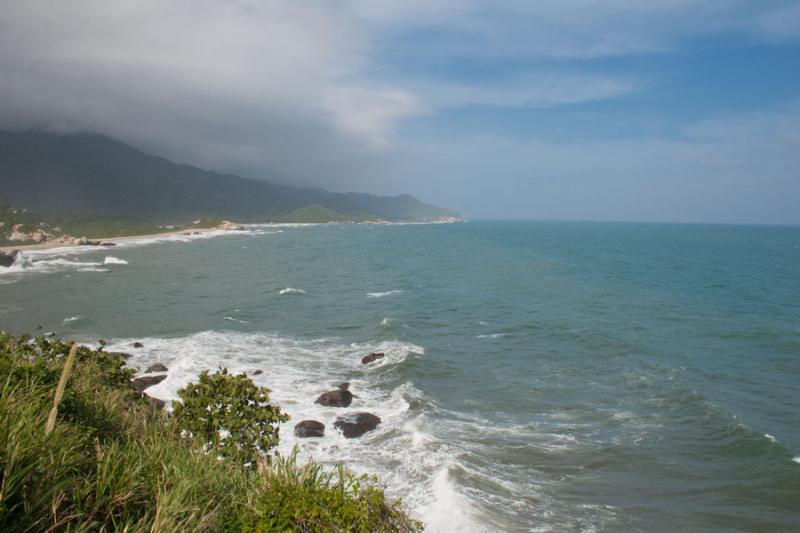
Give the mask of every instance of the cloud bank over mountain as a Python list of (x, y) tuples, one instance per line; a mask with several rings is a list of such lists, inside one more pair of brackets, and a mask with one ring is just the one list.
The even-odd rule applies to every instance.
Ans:
[(800, 197), (800, 186), (793, 177), (800, 135), (795, 58), (800, 50), (800, 2), (775, 0), (766, 2), (674, 0), (662, 2), (594, 1), (491, 2), (486, 0), (303, 2), (277, 1), (145, 0), (52, 2), (0, 0), (0, 128), (100, 132), (174, 159), (224, 171), (293, 184), (392, 194), (405, 192), (479, 216), (502, 217), (800, 222), (785, 204)]

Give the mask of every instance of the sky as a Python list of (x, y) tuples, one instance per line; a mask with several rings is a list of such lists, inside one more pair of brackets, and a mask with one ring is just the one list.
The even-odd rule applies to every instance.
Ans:
[(0, 128), (99, 132), (176, 161), (282, 183), (385, 194), (410, 193), (426, 201), (458, 210), (469, 218), (544, 219), (800, 224), (800, 0), (397, 0), (128, 0), (0, 1)]

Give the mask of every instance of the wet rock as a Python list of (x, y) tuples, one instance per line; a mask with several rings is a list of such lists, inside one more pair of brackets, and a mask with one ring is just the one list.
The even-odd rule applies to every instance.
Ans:
[(263, 374), (263, 370), (262, 370), (258, 369), (260, 370), (255, 370), (253, 373), (253, 375), (259, 375)]
[(140, 342), (134, 342), (133, 347), (136, 348), (142, 348), (145, 346)]
[(385, 354), (380, 352), (376, 352), (368, 355), (362, 358), (362, 364), (368, 364), (380, 359), (384, 358)]
[(0, 266), (4, 267), (8, 267), (12, 266), (16, 259), (18, 252), (17, 250), (13, 250), (9, 252), (0, 252)]
[(337, 407), (347, 407), (352, 403), (353, 395), (348, 390), (340, 389), (326, 392), (319, 396), (315, 403), (326, 406)]
[(166, 406), (166, 402), (157, 398), (153, 398), (148, 396), (148, 405), (147, 409), (149, 414), (152, 415), (161, 412)]
[(295, 425), (294, 430), (294, 435), (299, 438), (322, 437), (324, 436), (325, 425), (320, 422), (313, 420), (303, 420)]
[(336, 388), (342, 390), (349, 390), (350, 384), (349, 382), (343, 382), (335, 384)]
[(141, 394), (148, 388), (153, 385), (157, 384), (166, 379), (168, 377), (165, 375), (160, 375), (156, 376), (145, 376), (134, 379), (132, 383), (136, 391)]
[(155, 363), (147, 368), (144, 373), (163, 372), (167, 372), (168, 368), (164, 365), (160, 363)]
[(103, 247), (113, 247), (117, 246), (117, 244), (113, 242), (101, 242), (99, 245)]
[(127, 353), (121, 352), (106, 352), (110, 355), (116, 356), (126, 360), (131, 359), (132, 355)]
[(361, 436), (365, 433), (374, 429), (381, 423), (381, 419), (377, 416), (373, 414), (364, 412), (354, 412), (338, 417), (334, 423), (334, 427), (341, 430), (345, 438), (356, 438)]

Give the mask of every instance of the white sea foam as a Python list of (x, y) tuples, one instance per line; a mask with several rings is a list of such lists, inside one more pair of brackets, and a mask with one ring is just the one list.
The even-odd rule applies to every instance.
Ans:
[(306, 291), (302, 289), (293, 288), (291, 287), (287, 287), (279, 291), (279, 294), (283, 295), (290, 294), (306, 294)]
[(437, 471), (432, 481), (433, 500), (419, 509), (420, 514), (426, 524), (428, 531), (446, 532), (453, 531), (463, 532), (480, 531), (484, 529), (478, 527), (470, 512), (471, 505), (468, 499), (458, 491), (450, 476), (450, 471), (453, 466), (452, 460), (448, 460)]
[(250, 322), (243, 320), (230, 316), (223, 316), (223, 319), (229, 321), (242, 324), (246, 324), (250, 323)]
[(476, 338), (481, 339), (488, 339), (486, 338), (493, 339), (498, 338), (506, 336), (506, 334), (504, 333), (496, 333), (492, 334), (485, 334), (477, 335)]
[(57, 257), (45, 256), (28, 252), (24, 252), (17, 255), (15, 261), (10, 267), (0, 268), (0, 275), (14, 279), (18, 279), (22, 275), (31, 273), (44, 274), (48, 274), (63, 271), (94, 272), (107, 272), (108, 270), (103, 267), (103, 263), (91, 261), (79, 261), (69, 257)]
[(78, 315), (74, 316), (63, 319), (62, 324), (68, 324), (79, 320), (83, 317), (81, 315)]
[(384, 327), (387, 327), (391, 325), (392, 321), (390, 318), (386, 317), (384, 317), (381, 321), (380, 325)]
[[(106, 256), (102, 262), (90, 261), (79, 261), (75, 257), (91, 253), (96, 253), (102, 250), (107, 251), (108, 247), (89, 245), (81, 246), (63, 246), (45, 249), (29, 250), (19, 253), (14, 263), (9, 267), (0, 267), (0, 283), (6, 284), (18, 281), (22, 275), (33, 274), (50, 274), (63, 271), (94, 272), (108, 272), (103, 266), (128, 264), (125, 260), (112, 256)], [(216, 230), (200, 232), (193, 234), (170, 234), (131, 238), (108, 240), (115, 243), (115, 249), (121, 249), (145, 246), (161, 243), (185, 243), (197, 240), (203, 240), (223, 236), (253, 236), (277, 232), (264, 231), (256, 228), (241, 230)]]
[(774, 443), (778, 442), (776, 438), (773, 435), (765, 433), (764, 436), (766, 438), (770, 441)]
[(371, 298), (379, 298), (388, 296), (397, 295), (402, 293), (402, 290), (396, 289), (395, 290), (391, 290), (383, 292), (373, 292), (367, 293), (367, 296)]
[[(145, 345), (127, 363), (141, 371), (154, 362), (163, 362), (169, 369), (167, 379), (147, 390), (148, 395), (165, 400), (176, 399), (178, 390), (204, 370), (225, 366), (235, 373), (247, 372), (257, 384), (271, 388), (271, 399), (291, 416), (291, 421), (281, 426), (280, 452), (287, 455), (297, 444), (301, 460), (312, 458), (327, 466), (342, 462), (356, 473), (377, 473), (386, 483), (391, 496), (402, 497), (412, 513), (428, 523), (428, 531), (452, 531), (452, 525), (457, 523), (460, 531), (479, 530), (471, 521), (469, 502), (446, 472), (454, 454), (447, 444), (434, 437), (427, 427), (432, 425), (421, 411), (411, 407), (425, 401), (421, 392), (408, 382), (398, 384), (393, 368), (411, 359), (424, 356), (424, 348), (410, 343), (397, 341), (345, 343), (333, 338), (300, 340), (267, 334), (208, 331), (180, 338), (153, 338), (119, 339), (106, 346), (109, 351), (126, 350), (135, 339)], [(357, 439), (347, 439), (332, 426), (337, 417), (353, 411), (365, 411), (377, 414), (383, 420), (376, 429)], [(343, 381), (350, 382), (350, 389), (356, 397), (348, 409), (326, 407), (313, 403), (318, 396)], [(304, 419), (314, 419), (326, 424), (325, 437), (318, 439), (297, 439), (293, 434), (293, 425)], [(371, 365), (362, 365), (359, 359), (370, 352), (383, 352), (386, 357)], [(446, 520), (447, 515), (457, 515), (454, 519)], [(264, 374), (252, 375), (259, 368)]]
[(796, 463), (800, 464), (800, 456), (796, 456), (792, 458), (792, 461)]

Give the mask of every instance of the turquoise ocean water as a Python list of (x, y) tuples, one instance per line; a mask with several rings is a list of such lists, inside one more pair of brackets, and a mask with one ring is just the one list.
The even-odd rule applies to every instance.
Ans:
[[(0, 328), (20, 333), (38, 328), (86, 341), (109, 338), (113, 348), (132, 352), (134, 368), (160, 360), (170, 368), (169, 378), (148, 392), (166, 399), (204, 368), (223, 366), (242, 371), (263, 370), (254, 380), (273, 389), (272, 397), (297, 420), (314, 417), (328, 425), (326, 438), (296, 441), (288, 424), (281, 432), (284, 453), (299, 443), (303, 455), (331, 464), (342, 460), (355, 470), (377, 473), (433, 531), (798, 531), (800, 522), (800, 228), (787, 227), (478, 221), (464, 224), (367, 226), (343, 225), (280, 227), (257, 226), (247, 234), (135, 242), (109, 249), (83, 248), (25, 255), (13, 268), (0, 270)], [(375, 412), (384, 422), (359, 440), (346, 440), (331, 427), (341, 410), (314, 405), (315, 396), (346, 380), (358, 397), (349, 409)], [(376, 350), (387, 354), (379, 364), (362, 366), (360, 357)]]

